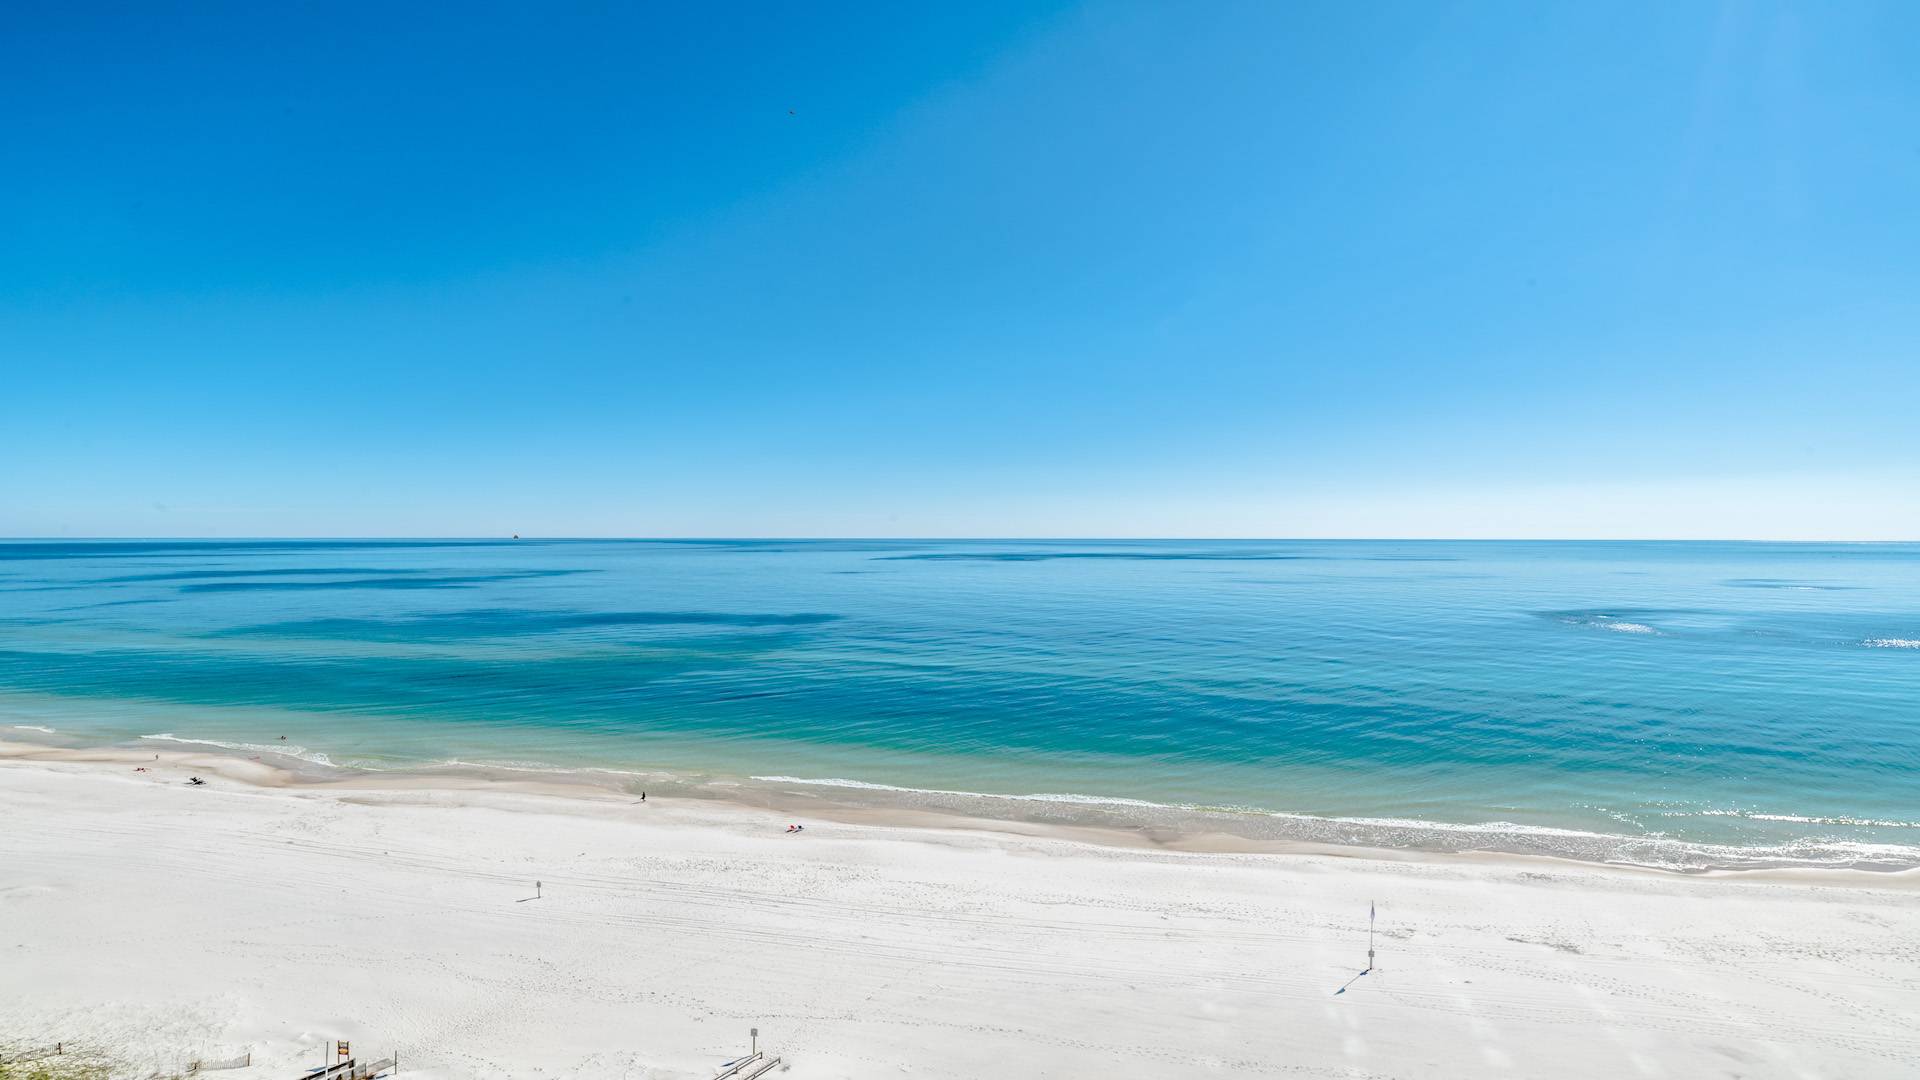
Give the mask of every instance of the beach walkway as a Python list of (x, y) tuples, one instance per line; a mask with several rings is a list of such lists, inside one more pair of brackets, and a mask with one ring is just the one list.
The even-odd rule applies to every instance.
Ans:
[(753, 1080), (773, 1070), (782, 1063), (782, 1058), (775, 1056), (770, 1058), (761, 1052), (756, 1052), (730, 1063), (717, 1073), (713, 1080)]
[(351, 1059), (323, 1069), (314, 1069), (303, 1074), (300, 1080), (370, 1080), (397, 1069), (397, 1055), (363, 1064)]

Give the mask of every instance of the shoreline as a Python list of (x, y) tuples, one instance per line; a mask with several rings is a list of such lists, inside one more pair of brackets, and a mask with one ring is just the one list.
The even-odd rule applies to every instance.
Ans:
[[(1920, 864), (1832, 866), (1758, 860), (1733, 865), (1673, 865), (1474, 844), (1429, 847), (1306, 837), (1248, 836), (1230, 826), (1268, 818), (1360, 832), (1373, 823), (1256, 811), (1239, 813), (1090, 797), (1042, 797), (931, 791), (868, 784), (761, 777), (691, 780), (667, 772), (458, 763), (424, 768), (369, 769), (328, 764), (265, 746), (241, 748), (168, 735), (146, 737), (205, 749), (144, 749), (121, 744), (90, 746), (56, 745), (46, 742), (0, 738), (0, 765), (15, 762), (136, 767), (149, 761), (175, 770), (195, 768), (252, 787), (333, 792), (502, 792), (623, 804), (644, 788), (657, 800), (685, 800), (860, 826), (954, 830), (1065, 840), (1108, 847), (1199, 854), (1308, 855), (1401, 862), (1416, 861), (1534, 862), (1687, 877), (1790, 881), (1828, 881), (1845, 884), (1920, 882)], [(1542, 828), (1526, 832), (1549, 841), (1572, 837), (1643, 844), (1655, 841)], [(1496, 828), (1420, 823), (1414, 827), (1452, 832), (1464, 841), (1501, 835)], [(946, 805), (916, 805), (887, 799), (893, 795), (951, 797)], [(1658, 842), (1696, 851), (1714, 846), (1667, 840)], [(1004, 814), (970, 812), (967, 804), (1005, 808)], [(1159, 820), (1135, 820), (1145, 811)]]

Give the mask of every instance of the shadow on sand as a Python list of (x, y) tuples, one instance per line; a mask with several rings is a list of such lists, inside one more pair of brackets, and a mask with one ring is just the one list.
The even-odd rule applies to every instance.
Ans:
[(1356, 974), (1338, 989), (1334, 992), (1334, 996), (1338, 996), (1345, 993), (1350, 986), (1360, 978), (1369, 974), (1374, 968), (1370, 967)]

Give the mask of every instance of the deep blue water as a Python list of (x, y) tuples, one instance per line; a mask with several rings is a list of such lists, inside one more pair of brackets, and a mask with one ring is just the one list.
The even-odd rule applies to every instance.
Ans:
[(304, 756), (372, 767), (455, 761), (667, 770), (706, 777), (786, 777), (965, 792), (1080, 795), (1335, 818), (1395, 819), (1519, 832), (1553, 829), (1724, 845), (1795, 862), (1920, 862), (1920, 545), (1658, 543), (634, 541), (0, 542), (0, 724), (51, 727), (63, 738), (116, 742), (161, 734), (249, 746), (287, 739)]

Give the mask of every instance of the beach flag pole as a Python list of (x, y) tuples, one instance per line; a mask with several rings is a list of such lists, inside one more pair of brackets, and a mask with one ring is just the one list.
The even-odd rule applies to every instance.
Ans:
[(1374, 902), (1370, 900), (1369, 919), (1369, 932), (1368, 965), (1366, 970), (1370, 972), (1374, 969), (1375, 951), (1374, 944), (1376, 909)]

